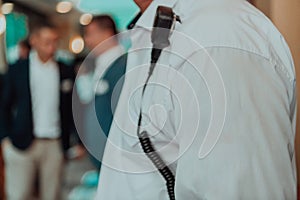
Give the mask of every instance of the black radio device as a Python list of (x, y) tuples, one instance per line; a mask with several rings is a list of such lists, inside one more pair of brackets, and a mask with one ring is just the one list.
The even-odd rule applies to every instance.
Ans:
[[(147, 86), (150, 78), (153, 72), (157, 62), (161, 54), (162, 50), (170, 45), (169, 37), (176, 21), (180, 21), (179, 17), (174, 14), (172, 8), (161, 6), (160, 5), (157, 9), (152, 32), (151, 39), (153, 46), (151, 53), (151, 63), (147, 78), (143, 88), (142, 95), (142, 100)], [(172, 172), (155, 149), (152, 144), (147, 131), (140, 132), (140, 130), (142, 119), (142, 110), (141, 108), (139, 117), (138, 124), (137, 134), (143, 150), (147, 156), (155, 166), (163, 177), (165, 179), (168, 193), (170, 200), (175, 200), (175, 178)]]

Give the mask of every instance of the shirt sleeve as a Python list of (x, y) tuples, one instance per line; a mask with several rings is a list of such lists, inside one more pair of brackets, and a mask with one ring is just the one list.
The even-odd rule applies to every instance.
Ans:
[(85, 74), (78, 77), (76, 81), (76, 87), (80, 101), (85, 104), (89, 103), (93, 99), (94, 95), (93, 85), (94, 87), (93, 77), (91, 73), (87, 73), (89, 74)]

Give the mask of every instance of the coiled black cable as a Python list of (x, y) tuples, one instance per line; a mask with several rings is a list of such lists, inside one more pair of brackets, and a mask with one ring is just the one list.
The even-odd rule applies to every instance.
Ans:
[[(156, 151), (152, 144), (152, 143), (147, 132), (145, 131), (140, 132), (140, 130), (142, 119), (142, 108), (140, 111), (138, 123), (137, 134), (143, 150), (144, 152), (147, 156), (152, 162), (166, 181), (166, 185), (168, 193), (170, 200), (175, 200), (175, 178), (172, 172), (169, 167), (168, 167), (160, 156)], [(144, 85), (142, 93), (142, 99), (143, 99), (145, 91), (151, 76), (162, 51), (162, 49), (154, 48), (152, 49), (151, 58), (151, 65), (149, 71), (148, 76)]]
[(149, 137), (146, 131), (143, 131), (143, 132), (139, 134), (139, 140), (143, 149), (143, 150), (147, 156), (152, 162), (159, 171), (161, 175), (162, 175), (166, 182), (166, 185), (168, 193), (170, 200), (175, 200), (175, 178), (169, 167), (167, 166), (160, 156), (153, 147)]

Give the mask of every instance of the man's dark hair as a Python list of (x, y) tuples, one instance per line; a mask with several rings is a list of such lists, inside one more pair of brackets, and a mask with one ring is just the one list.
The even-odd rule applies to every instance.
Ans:
[(94, 16), (92, 20), (92, 23), (97, 23), (98, 26), (102, 29), (107, 30), (111, 30), (114, 35), (118, 34), (118, 33), (115, 22), (114, 21), (111, 16), (107, 15), (97, 15), (99, 16)]
[(48, 28), (47, 29), (57, 30), (57, 27), (50, 23), (46, 22), (45, 23), (41, 23), (37, 24), (33, 27), (32, 26), (31, 33), (31, 34), (35, 34), (39, 32), (40, 30)]
[(31, 48), (31, 44), (30, 46), (29, 39), (27, 38), (24, 39), (19, 42), (19, 45), (24, 47), (30, 50)]

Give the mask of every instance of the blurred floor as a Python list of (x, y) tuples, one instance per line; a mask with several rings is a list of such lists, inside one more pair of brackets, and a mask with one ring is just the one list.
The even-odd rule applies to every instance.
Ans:
[(64, 174), (63, 191), (63, 200), (68, 200), (68, 196), (72, 190), (73, 189), (78, 186), (80, 185), (80, 181), (84, 173), (91, 170), (95, 170), (94, 166), (91, 163), (90, 159), (86, 156), (84, 158), (77, 160), (71, 160), (66, 163), (64, 170)]

